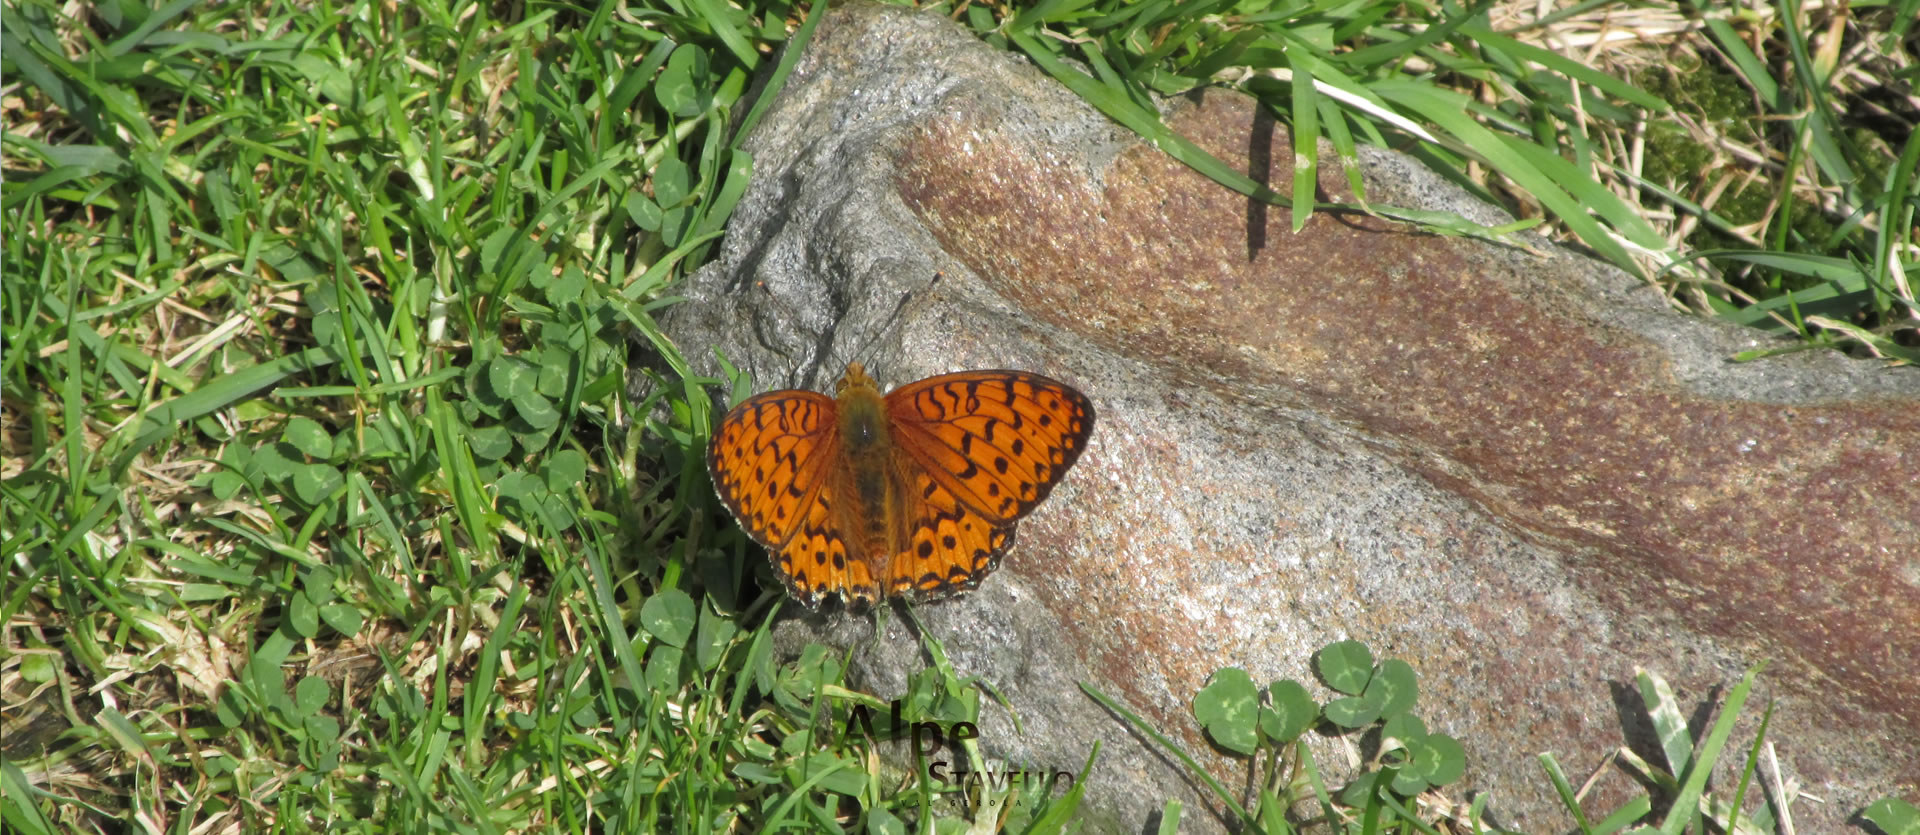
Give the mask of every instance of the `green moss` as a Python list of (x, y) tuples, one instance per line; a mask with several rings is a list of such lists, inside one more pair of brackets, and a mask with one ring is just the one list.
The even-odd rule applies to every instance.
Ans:
[[(1785, 137), (1769, 133), (1787, 128), (1791, 123), (1767, 120), (1756, 108), (1752, 91), (1738, 75), (1720, 63), (1690, 55), (1678, 55), (1669, 71), (1641, 80), (1644, 88), (1670, 102), (1679, 113), (1731, 142), (1759, 149), (1782, 148)], [(1648, 178), (1694, 198), (1703, 197), (1723, 158), (1715, 149), (1704, 144), (1676, 120), (1654, 122), (1648, 126), (1644, 173)], [(1781, 184), (1778, 177), (1766, 177), (1730, 189), (1718, 196), (1711, 209), (1733, 226), (1747, 226), (1769, 220), (1769, 214), (1781, 210), (1774, 201)], [(1770, 231), (1783, 221), (1791, 224), (1791, 250), (1841, 255), (1824, 246), (1835, 226), (1813, 206), (1796, 201), (1785, 218), (1771, 217)], [(1729, 279), (1743, 291), (1764, 299), (1808, 286), (1814, 280), (1755, 269)], [(1753, 244), (1723, 232), (1709, 224), (1701, 224), (1685, 243), (1692, 249), (1753, 248)], [(1772, 248), (1763, 240), (1760, 248)]]
[[(1744, 144), (1758, 144), (1762, 127), (1753, 111), (1751, 93), (1739, 77), (1717, 63), (1700, 60), (1698, 56), (1681, 53), (1670, 70), (1642, 80), (1644, 88), (1670, 102), (1678, 112), (1687, 113), (1701, 125)], [(1719, 157), (1715, 149), (1702, 143), (1676, 121), (1659, 121), (1649, 124), (1644, 172), (1654, 182), (1673, 185), (1683, 193), (1699, 193), (1715, 172), (1711, 170)], [(1763, 186), (1749, 186), (1722, 195), (1713, 209), (1736, 226), (1751, 223), (1764, 217), (1771, 196)], [(1702, 248), (1740, 245), (1736, 241), (1704, 226), (1688, 241), (1691, 246)]]

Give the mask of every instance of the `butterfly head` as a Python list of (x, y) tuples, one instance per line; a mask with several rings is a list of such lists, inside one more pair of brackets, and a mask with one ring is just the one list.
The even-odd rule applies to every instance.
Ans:
[(879, 391), (879, 384), (866, 372), (861, 362), (853, 361), (848, 363), (844, 376), (836, 384), (835, 391), (836, 397), (844, 395), (850, 390), (856, 390), (863, 389), (871, 391), (877, 395)]

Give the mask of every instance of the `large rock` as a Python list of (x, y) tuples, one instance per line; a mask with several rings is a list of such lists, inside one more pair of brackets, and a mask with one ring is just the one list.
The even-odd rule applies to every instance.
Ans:
[[(858, 5), (832, 11), (751, 143), (756, 178), (729, 227), (722, 257), (695, 277), (668, 322), (672, 336), (707, 371), (715, 344), (763, 386), (826, 389), (853, 357), (890, 385), (953, 369), (1012, 366), (1069, 380), (1094, 398), (1100, 418), (1089, 452), (1021, 531), (1017, 547), (978, 593), (919, 610), (960, 671), (988, 679), (1021, 715), (1023, 734), (993, 705), (983, 725), (989, 754), (1016, 762), (1078, 770), (1095, 738), (1106, 742), (1089, 784), (1096, 831), (1141, 829), (1168, 798), (1187, 801), (1190, 832), (1225, 826), (1196, 782), (1082, 693), (1082, 680), (1115, 694), (1240, 786), (1246, 766), (1212, 751), (1191, 720), (1190, 699), (1217, 667), (1309, 681), (1309, 653), (1332, 640), (1354, 638), (1411, 663), (1422, 677), (1421, 715), (1466, 743), (1471, 767), (1457, 789), (1489, 792), (1500, 823), (1541, 832), (1571, 825), (1533, 757), (1550, 750), (1581, 777), (1644, 728), (1629, 685), (1637, 667), (1666, 674), (1688, 706), (1710, 705), (1751, 662), (1772, 658), (1762, 693), (1778, 701), (1771, 730), (1786, 776), (1825, 802), (1795, 804), (1802, 831), (1832, 830), (1866, 802), (1920, 782), (1920, 374), (1813, 352), (1739, 365), (1727, 357), (1763, 343), (1758, 333), (1669, 313), (1659, 293), (1607, 267), (1536, 240), (1536, 252), (1430, 235), (1355, 214), (1320, 214), (1292, 235), (1284, 211), (1251, 204), (1137, 141), (1015, 56), (994, 51), (939, 17)], [(1213, 93), (1167, 106), (1171, 125), (1244, 172), (1287, 174), (1289, 138), (1239, 95)], [(886, 641), (866, 642), (872, 618), (840, 614), (782, 623), (783, 641), (858, 644), (855, 682), (891, 698), (926, 660), (897, 617)], [(1499, 218), (1404, 156), (1364, 152), (1370, 200)], [(1616, 767), (1589, 794), (1589, 810), (1604, 812), (1643, 790)], [(1342, 770), (1345, 759), (1323, 740), (1320, 763)]]

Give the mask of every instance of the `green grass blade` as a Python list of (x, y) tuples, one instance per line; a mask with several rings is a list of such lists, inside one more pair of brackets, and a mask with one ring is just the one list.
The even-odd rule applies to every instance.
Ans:
[(1639, 237), (1643, 245), (1659, 244), (1657, 235), (1608, 192), (1570, 167), (1564, 160), (1539, 147), (1490, 131), (1468, 116), (1474, 107), (1465, 97), (1409, 82), (1392, 81), (1376, 84), (1374, 90), (1387, 100), (1420, 114), (1452, 135), (1463, 149), (1469, 149), (1527, 191), (1615, 265), (1639, 276), (1639, 266), (1611, 232), (1594, 220), (1588, 211), (1594, 211), (1623, 226), (1629, 238)]
[(1664, 765), (1676, 780), (1688, 769), (1692, 759), (1692, 745), (1687, 724), (1676, 698), (1664, 678), (1642, 670), (1637, 677), (1640, 694), (1667, 760)]
[(1662, 99), (1646, 92), (1633, 85), (1548, 50), (1518, 41), (1482, 27), (1467, 26), (1461, 28), (1460, 34), (1472, 40), (1482, 48), (1508, 53), (1520, 60), (1543, 67), (1551, 72), (1591, 86), (1608, 96), (1615, 97), (1648, 110), (1660, 113), (1671, 111), (1672, 106)]
[(1311, 71), (1300, 65), (1294, 65), (1292, 91), (1292, 159), (1288, 167), (1292, 173), (1291, 231), (1298, 233), (1311, 217), (1315, 205), (1318, 183), (1319, 106), (1315, 81)]
[(324, 367), (338, 361), (327, 349), (315, 347), (218, 377), (192, 391), (156, 405), (145, 414), (140, 424), (140, 432), (128, 448), (121, 452), (113, 467), (114, 477), (118, 481), (135, 457), (157, 442), (172, 436), (186, 423), (237, 403), (293, 375)]
[(1185, 751), (1136, 714), (1089, 683), (1083, 681), (1080, 688), (1103, 706), (1127, 720), (1132, 726), (1159, 744), (1183, 763), (1193, 775), (1202, 780), (1215, 794), (1222, 804), (1249, 827), (1257, 829), (1258, 824), (1227, 789), (1205, 770)]
[(1134, 103), (1127, 94), (1102, 85), (1092, 78), (1069, 67), (1041, 45), (1032, 35), (1010, 30), (1008, 37), (1041, 68), (1103, 113), (1146, 139), (1157, 148), (1206, 176), (1238, 193), (1276, 205), (1282, 205), (1280, 195), (1230, 167), (1166, 127), (1157, 114), (1148, 112)]
[(1701, 814), (1700, 800), (1707, 782), (1758, 675), (1767, 665), (1763, 662), (1749, 668), (1740, 682), (1730, 690), (1715, 722), (1696, 754), (1681, 776), (1681, 784), (1668, 816), (1661, 822), (1661, 830), (1669, 835), (1678, 835)]
[(1592, 833), (1593, 829), (1579, 803), (1576, 793), (1552, 753), (1540, 753), (1537, 758), (1559, 798), (1563, 806), (1574, 819), (1577, 828), (1584, 833)]

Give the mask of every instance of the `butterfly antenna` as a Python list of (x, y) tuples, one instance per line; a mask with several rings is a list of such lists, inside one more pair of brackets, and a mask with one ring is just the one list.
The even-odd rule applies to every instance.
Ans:
[(892, 310), (862, 344), (849, 356), (849, 361), (858, 361), (870, 368), (874, 366), (870, 352), (875, 350), (880, 338), (902, 322), (906, 313), (916, 299), (922, 298), (945, 277), (944, 271), (936, 270), (926, 285), (903, 292), (900, 296)]

